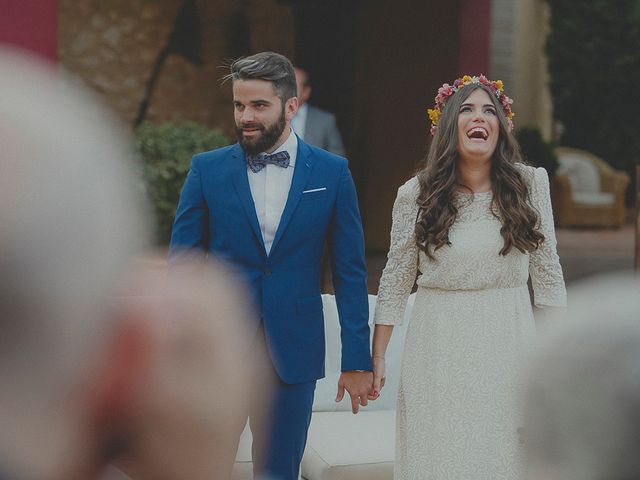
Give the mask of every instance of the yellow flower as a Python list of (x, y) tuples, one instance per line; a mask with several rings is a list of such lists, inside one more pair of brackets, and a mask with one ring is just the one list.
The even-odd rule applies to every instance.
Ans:
[(496, 80), (495, 83), (498, 90), (503, 90), (504, 86), (502, 81), (500, 80)]
[(433, 124), (437, 123), (442, 112), (438, 109), (428, 109), (427, 112), (430, 119)]
[(464, 75), (461, 80), (463, 85), (465, 85), (473, 80), (469, 75)]

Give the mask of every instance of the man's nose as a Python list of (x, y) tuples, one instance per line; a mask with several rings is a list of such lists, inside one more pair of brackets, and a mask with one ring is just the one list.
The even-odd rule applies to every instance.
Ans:
[(245, 123), (253, 122), (254, 118), (254, 110), (250, 108), (245, 108), (242, 113), (241, 117), (241, 121)]

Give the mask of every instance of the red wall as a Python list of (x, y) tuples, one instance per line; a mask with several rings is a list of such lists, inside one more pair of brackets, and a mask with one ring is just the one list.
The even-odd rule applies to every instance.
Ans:
[(53, 60), (57, 60), (57, 34), (58, 0), (0, 0), (0, 43), (7, 43), (19, 46)]
[(459, 70), (460, 74), (465, 74), (474, 75), (482, 73), (488, 75), (490, 74), (490, 41), (491, 19), (491, 0), (461, 0), (460, 21), (460, 43)]

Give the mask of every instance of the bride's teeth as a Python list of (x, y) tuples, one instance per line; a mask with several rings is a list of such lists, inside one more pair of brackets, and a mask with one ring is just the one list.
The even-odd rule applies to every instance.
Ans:
[(488, 134), (484, 129), (476, 127), (477, 128), (474, 128), (468, 132), (468, 136), (471, 138), (476, 138), (478, 137), (473, 137), (475, 133), (480, 133), (481, 137), (486, 140), (488, 138)]

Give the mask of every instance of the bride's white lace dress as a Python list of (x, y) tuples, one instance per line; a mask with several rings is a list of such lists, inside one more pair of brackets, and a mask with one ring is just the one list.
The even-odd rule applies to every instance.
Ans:
[(524, 254), (514, 248), (507, 256), (498, 255), (504, 243), (500, 233), (501, 223), (491, 212), (492, 193), (458, 194), (459, 214), (449, 233), (450, 245), (437, 250), (433, 262), (416, 246), (414, 228), (418, 210), (416, 201), (419, 191), (418, 179), (414, 177), (400, 188), (394, 206), (389, 258), (381, 279), (374, 321), (379, 324), (400, 324), (417, 273), (419, 286), (407, 335), (402, 366), (397, 408), (395, 480), (517, 480), (520, 474), (520, 449), (517, 430), (521, 424), (517, 407), (517, 375), (527, 348), (536, 333), (527, 282), (531, 275), (536, 306), (565, 306), (566, 300), (565, 285), (557, 254), (547, 174), (544, 169), (517, 165), (530, 188), (531, 205), (539, 212), (545, 242), (533, 254)]

